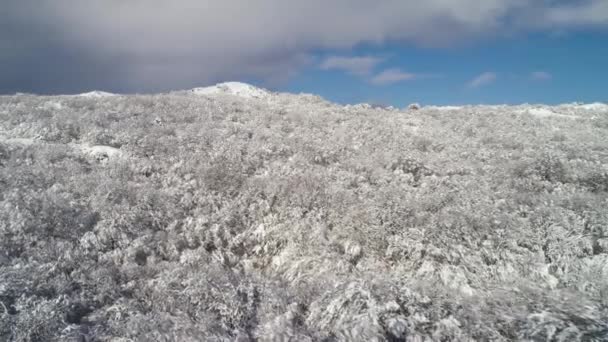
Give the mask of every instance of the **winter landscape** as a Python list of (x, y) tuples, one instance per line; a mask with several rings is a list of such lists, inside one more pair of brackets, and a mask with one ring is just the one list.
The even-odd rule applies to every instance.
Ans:
[(20, 94), (0, 98), (0, 341), (607, 341), (608, 328), (608, 104), (544, 105), (386, 108), (366, 104), (341, 106), (314, 95), (277, 93), (237, 82), (155, 95), (122, 96), (97, 91), (76, 96), (39, 96)]
[(608, 0), (0, 0), (0, 342), (608, 342)]

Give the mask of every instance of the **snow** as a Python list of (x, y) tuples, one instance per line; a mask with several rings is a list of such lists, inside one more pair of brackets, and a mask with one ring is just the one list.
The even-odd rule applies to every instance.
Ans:
[(205, 95), (205, 96), (221, 94), (238, 96), (245, 98), (249, 98), (266, 99), (272, 94), (268, 91), (245, 83), (235, 82), (225, 82), (227, 83), (222, 83), (209, 87), (195, 88), (190, 91), (197, 95)]
[(93, 146), (85, 145), (78, 145), (74, 147), (80, 148), (84, 152), (93, 156), (97, 158), (111, 158), (120, 157), (123, 153), (118, 149), (110, 146), (98, 145)]
[(62, 103), (57, 101), (47, 101), (41, 106), (40, 107), (41, 109), (52, 110), (61, 110), (63, 107)]
[[(114, 270), (141, 270), (131, 282), (145, 284), (163, 256), (163, 272), (155, 272), (154, 289), (160, 307), (183, 313), (194, 308), (219, 320), (181, 326), (187, 315), (170, 317), (169, 324), (220, 340), (233, 331), (222, 329), (252, 307), (265, 309), (250, 330), (261, 340), (314, 340), (326, 337), (347, 340), (483, 340), (523, 336), (540, 341), (563, 327), (573, 327), (576, 336), (598, 336), (605, 330), (603, 307), (597, 303), (597, 289), (608, 264), (608, 240), (585, 235), (583, 217), (579, 221), (563, 203), (585, 206), (585, 217), (603, 218), (607, 211), (597, 202), (606, 190), (602, 181), (608, 166), (605, 115), (593, 112), (602, 106), (595, 104), (423, 107), (419, 112), (387, 111), (376, 105), (363, 104), (344, 107), (311, 95), (272, 93), (267, 101), (236, 96), (238, 89), (216, 87), (210, 98), (182, 91), (173, 94), (86, 100), (76, 97), (0, 98), (0, 114), (12, 120), (0, 120), (0, 135), (16, 145), (0, 144), (0, 218), (0, 231), (23, 232), (0, 241), (26, 249), (36, 243), (63, 251), (40, 265), (0, 252), (0, 264), (11, 278), (0, 282), (0, 290), (24, 301), (41, 302), (19, 285), (38, 282), (37, 275), (81, 250), (102, 260), (115, 260), (110, 269), (66, 260), (78, 275), (88, 271), (98, 278)], [(28, 310), (45, 313), (79, 304), (55, 296)], [(86, 317), (92, 331), (105, 325), (104, 315), (114, 303), (108, 303)], [(86, 294), (92, 298), (116, 290), (92, 278)], [(48, 229), (36, 217), (50, 217), (59, 222), (57, 239), (47, 239)], [(120, 312), (141, 315), (134, 300), (121, 301)], [(234, 209), (253, 212), (233, 230)], [(116, 320), (117, 331), (132, 331), (129, 320)], [(552, 313), (538, 324), (527, 320), (545, 311)], [(454, 318), (441, 309), (465, 305)], [(553, 272), (554, 259), (573, 272)], [(44, 281), (61, 285), (64, 281), (62, 272)], [(147, 242), (159, 240), (170, 249), (156, 250)], [(235, 307), (220, 317), (207, 309)], [(202, 297), (195, 307), (178, 296)], [(30, 319), (22, 328), (49, 328)], [(20, 310), (10, 320), (28, 320), (27, 311)], [(42, 110), (38, 106), (54, 108), (54, 101), (63, 103), (63, 110)], [(493, 328), (511, 321), (507, 335)], [(176, 273), (184, 291), (173, 293)], [(135, 221), (142, 215), (154, 221), (147, 225)], [(75, 239), (76, 244), (65, 244), (62, 235)], [(589, 245), (594, 255), (580, 258)], [(533, 252), (550, 247), (539, 259)], [(83, 102), (98, 102), (99, 106), (82, 106)], [(249, 325), (233, 329), (248, 333)], [(230, 288), (213, 287), (230, 281)], [(590, 286), (577, 286), (582, 277)], [(169, 232), (159, 237), (156, 227)], [(480, 323), (492, 328), (479, 332)], [(531, 236), (529, 232), (536, 229), (544, 233)], [(148, 102), (163, 106), (147, 109)], [(17, 144), (34, 142), (29, 149)], [(523, 216), (544, 218), (521, 221)], [(421, 287), (433, 283), (433, 292)]]
[(409, 105), (408, 105), (407, 109), (410, 110), (418, 110), (422, 108), (422, 106), (418, 103), (413, 103)]
[(29, 138), (4, 138), (0, 137), (0, 142), (3, 142), (8, 144), (12, 144), (28, 146), (34, 144), (36, 140)]
[(608, 112), (608, 104), (596, 102), (597, 103), (584, 104), (577, 106), (581, 109), (587, 110), (590, 111), (604, 112)]
[(76, 95), (76, 96), (90, 98), (102, 98), (115, 96), (117, 95), (112, 93), (101, 91), (91, 91), (93, 92), (89, 92)]
[(556, 113), (548, 109), (544, 108), (531, 108), (525, 111), (528, 112), (526, 113), (539, 117), (545, 117), (554, 116), (557, 114)]
[[(91, 145), (75, 143), (71, 143), (67, 145), (76, 150), (80, 150), (82, 152), (98, 159), (99, 160), (103, 160), (112, 159), (123, 156), (123, 152), (117, 148), (103, 145)], [(51, 143), (32, 138), (9, 138), (0, 134), (0, 143), (3, 143), (11, 145), (19, 145), (28, 146), (36, 144), (57, 145), (60, 144)]]
[(424, 108), (431, 109), (441, 111), (454, 111), (462, 109), (462, 107), (458, 106), (428, 106)]
[(344, 106), (345, 109), (350, 110), (369, 110), (373, 108), (371, 104), (365, 103), (361, 103), (353, 105), (348, 105)]
[(541, 118), (552, 117), (577, 118), (577, 116), (558, 113), (551, 109), (543, 107), (531, 107), (533, 108), (528, 108), (522, 109), (515, 111), (521, 114), (527, 114)]

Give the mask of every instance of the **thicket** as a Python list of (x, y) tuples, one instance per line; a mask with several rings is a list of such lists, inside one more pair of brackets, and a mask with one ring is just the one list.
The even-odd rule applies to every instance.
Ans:
[(122, 96), (99, 99), (25, 96), (0, 97), (0, 341), (228, 341), (608, 341), (608, 138), (608, 113), (579, 113), (578, 117), (534, 117), (506, 107), (468, 107), (451, 111), (428, 109), (409, 111), (341, 107), (310, 96), (275, 95), (273, 100), (247, 100), (229, 96), (203, 97), (177, 93), (151, 96)]

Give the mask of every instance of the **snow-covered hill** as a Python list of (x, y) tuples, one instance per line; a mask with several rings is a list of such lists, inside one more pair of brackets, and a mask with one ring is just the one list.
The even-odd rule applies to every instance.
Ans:
[[(500, 108), (521, 107), (519, 113), (527, 112), (537, 116), (566, 115), (574, 111), (585, 111), (599, 113), (608, 112), (608, 104), (596, 102), (587, 104), (581, 103), (572, 103), (553, 106), (532, 105), (510, 106), (481, 105), (471, 106), (426, 106), (423, 108), (440, 111), (456, 111), (465, 108), (478, 108), (483, 110)], [(298, 96), (305, 99), (317, 98), (317, 96), (310, 94), (298, 94), (274, 93), (264, 89), (248, 84), (240, 82), (227, 82), (205, 87), (193, 88), (187, 92), (198, 95), (212, 96), (221, 95), (231, 95), (247, 99), (257, 99), (268, 100), (274, 97), (289, 96), (291, 100), (296, 101)], [(365, 103), (344, 106), (349, 110), (367, 110), (371, 109), (380, 110), (388, 110), (392, 111), (397, 108), (392, 107), (376, 106)]]
[(590, 111), (601, 112), (608, 112), (608, 104), (596, 102), (597, 103), (581, 104), (574, 104), (570, 106), (573, 106), (582, 109)]
[(192, 93), (198, 95), (233, 95), (238, 96), (244, 98), (248, 98), (263, 99), (268, 98), (271, 94), (269, 91), (253, 86), (249, 84), (237, 82), (225, 82), (227, 83), (222, 83), (209, 87), (195, 88), (191, 90)]
[(99, 98), (112, 97), (117, 95), (112, 93), (101, 91), (90, 91), (92, 92), (82, 93), (75, 96), (81, 97), (92, 98)]
[(460, 106), (413, 106), (401, 109), (365, 104), (343, 106), (309, 94), (274, 93), (239, 82), (167, 94), (120, 96), (0, 96), (0, 341), (597, 341), (608, 341), (608, 112), (605, 104)]

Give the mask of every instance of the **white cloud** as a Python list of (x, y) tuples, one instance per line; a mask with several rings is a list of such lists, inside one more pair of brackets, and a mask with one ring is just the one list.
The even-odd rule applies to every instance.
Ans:
[(395, 69), (387, 69), (376, 75), (369, 81), (375, 85), (387, 85), (408, 80), (411, 80), (417, 77), (415, 74), (404, 72), (399, 69), (393, 68)]
[(485, 72), (479, 75), (469, 82), (468, 86), (472, 88), (477, 88), (483, 86), (488, 85), (496, 81), (497, 77), (497, 74), (493, 72)]
[[(380, 45), (388, 42), (442, 46), (486, 36), (510, 35), (517, 32), (566, 30), (583, 26), (608, 26), (608, 2), (604, 0), (575, 1), (565, 6), (566, 1), (501, 0), (332, 0), (260, 0), (254, 1), (232, 0), (86, 0), (4, 0), (0, 12), (3, 28), (0, 32), (0, 51), (10, 51), (0, 55), (0, 74), (11, 76), (0, 79), (0, 90), (3, 80), (30, 82), (35, 72), (37, 84), (61, 79), (57, 63), (69, 71), (76, 69), (88, 75), (91, 82), (102, 76), (127, 88), (176, 88), (230, 79), (258, 78), (276, 80), (295, 73), (310, 62), (310, 55), (321, 50), (348, 50), (361, 44)], [(50, 71), (44, 73), (36, 72), (42, 64)], [(79, 82), (80, 77), (71, 77), (70, 82)], [(92, 73), (103, 65), (103, 72)], [(352, 67), (351, 72), (366, 71)]]
[(536, 81), (544, 81), (551, 80), (553, 76), (549, 73), (544, 71), (535, 71), (530, 74), (530, 79)]
[(348, 57), (332, 56), (327, 58), (320, 64), (320, 68), (324, 70), (339, 70), (346, 71), (347, 73), (359, 76), (365, 76), (370, 74), (376, 66), (384, 60), (384, 59), (377, 57), (372, 57), (368, 56), (364, 57)]

